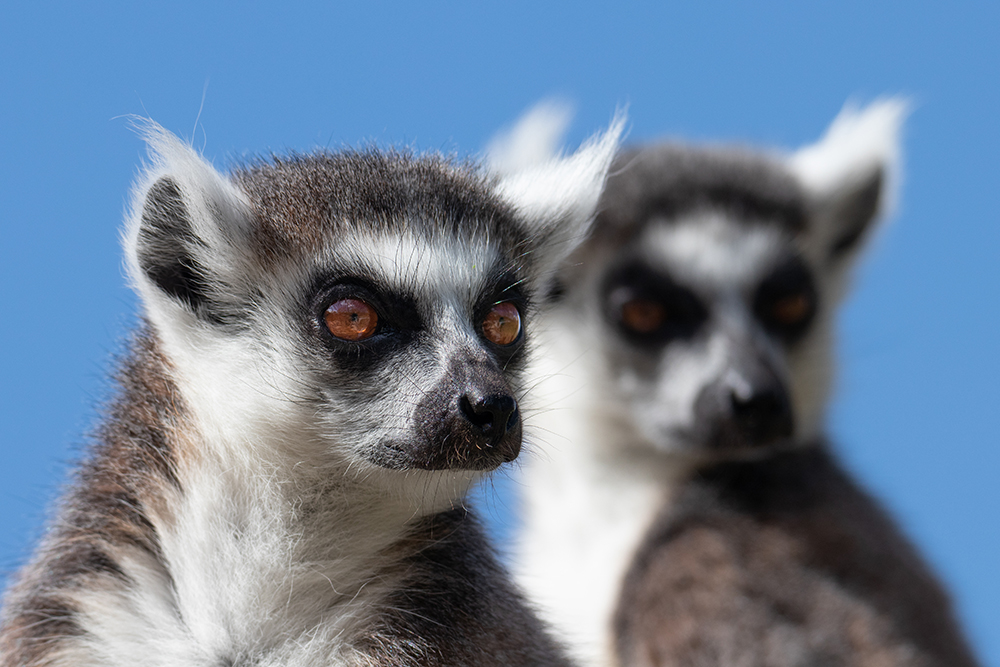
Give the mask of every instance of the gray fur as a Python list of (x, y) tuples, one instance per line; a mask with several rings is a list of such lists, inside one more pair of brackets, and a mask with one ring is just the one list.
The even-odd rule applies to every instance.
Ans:
[(655, 216), (673, 218), (701, 206), (726, 207), (736, 219), (778, 221), (793, 231), (800, 231), (805, 223), (805, 202), (801, 188), (794, 178), (784, 170), (775, 168), (776, 158), (747, 149), (719, 148), (695, 148), (679, 144), (663, 144), (654, 149), (633, 147), (622, 151), (616, 159), (615, 167), (622, 176), (610, 181), (602, 200), (602, 225), (594, 231), (599, 235), (614, 231), (625, 233)]
[(702, 468), (683, 486), (673, 506), (660, 515), (644, 538), (627, 575), (614, 623), (622, 665), (653, 666), (748, 665), (774, 667), (838, 666), (879, 667), (973, 666), (975, 661), (951, 613), (947, 595), (922, 559), (872, 498), (859, 489), (834, 460), (826, 446), (819, 444), (793, 452), (779, 453), (759, 461), (723, 463)]

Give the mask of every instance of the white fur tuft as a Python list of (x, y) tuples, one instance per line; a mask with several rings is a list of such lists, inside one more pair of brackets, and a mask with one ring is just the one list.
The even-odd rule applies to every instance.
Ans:
[(513, 173), (503, 175), (498, 184), (498, 194), (512, 204), (525, 220), (534, 226), (538, 243), (544, 245), (544, 264), (553, 268), (587, 236), (602, 191), (609, 167), (616, 153), (625, 128), (626, 116), (625, 111), (618, 111), (607, 130), (588, 139), (577, 152), (568, 157), (556, 157)]
[(547, 99), (538, 103), (528, 111), (510, 128), (499, 132), (490, 142), (486, 150), (486, 163), (492, 171), (502, 174), (508, 174), (552, 160), (560, 153), (567, 128), (574, 114), (572, 105), (567, 102), (555, 99)]
[(901, 129), (911, 107), (907, 99), (900, 97), (890, 97), (877, 100), (863, 109), (849, 102), (834, 120), (821, 140), (798, 150), (789, 157), (788, 166), (812, 195), (823, 197), (833, 195), (865, 178), (878, 168), (883, 171), (883, 192), (881, 198), (880, 213), (884, 215), (889, 212), (894, 204), (899, 175)]
[(147, 279), (138, 266), (136, 252), (145, 201), (149, 189), (160, 179), (170, 178), (183, 193), (185, 205), (192, 208), (188, 214), (197, 236), (204, 242), (211, 253), (211, 264), (225, 271), (237, 258), (231, 256), (232, 242), (244, 234), (249, 220), (248, 205), (244, 194), (192, 147), (150, 119), (132, 118), (132, 124), (147, 143), (149, 162), (133, 188), (123, 241), (129, 274), (134, 286), (149, 304), (151, 294)]

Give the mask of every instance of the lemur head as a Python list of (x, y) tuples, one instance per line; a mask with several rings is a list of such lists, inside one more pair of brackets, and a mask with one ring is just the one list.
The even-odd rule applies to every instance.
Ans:
[(897, 136), (905, 105), (896, 99), (873, 104), (863, 111), (844, 110), (821, 141), (787, 157), (735, 149), (657, 145), (626, 151), (615, 159), (593, 235), (567, 262), (557, 282), (563, 292), (558, 333), (575, 337), (593, 380), (594, 410), (610, 415), (628, 445), (702, 457), (745, 455), (818, 435), (831, 384), (834, 316), (845, 292), (848, 275), (875, 222), (887, 209), (895, 173)]
[(483, 471), (515, 458), (521, 446), (521, 375), (539, 288), (586, 232), (622, 127), (621, 120), (574, 154), (501, 179), (489, 178), (472, 166), (441, 157), (371, 150), (274, 157), (222, 175), (188, 146), (156, 126), (145, 128), (153, 162), (137, 186), (125, 242), (130, 274), (144, 304), (146, 316), (205, 440), (243, 457), (283, 458), (297, 466), (338, 467), (364, 474), (419, 470)]

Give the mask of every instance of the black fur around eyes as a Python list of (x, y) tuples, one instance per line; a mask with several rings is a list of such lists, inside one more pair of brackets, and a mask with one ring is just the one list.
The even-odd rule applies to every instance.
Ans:
[[(641, 347), (659, 347), (675, 339), (691, 338), (708, 318), (708, 312), (705, 306), (693, 291), (679, 285), (665, 274), (641, 264), (630, 264), (612, 271), (606, 278), (602, 292), (605, 315), (607, 319), (628, 342)], [(662, 308), (663, 318), (659, 326), (649, 331), (638, 331), (628, 326), (623, 320), (623, 306), (634, 300), (649, 302)]]
[(753, 298), (753, 312), (767, 330), (789, 343), (797, 341), (807, 332), (815, 317), (818, 307), (818, 298), (812, 273), (799, 258), (792, 258), (782, 264), (761, 282)]
[[(339, 368), (358, 373), (373, 372), (395, 353), (414, 343), (426, 327), (426, 323), (420, 313), (416, 299), (409, 295), (387, 290), (367, 278), (350, 275), (335, 275), (318, 277), (306, 293), (310, 294), (303, 318), (310, 332), (330, 353)], [(472, 325), (485, 349), (491, 353), (504, 368), (518, 368), (523, 357), (526, 316), (531, 302), (517, 277), (509, 272), (500, 272), (487, 282), (472, 312)], [(359, 299), (375, 309), (379, 321), (372, 336), (356, 341), (344, 340), (333, 335), (326, 326), (325, 315), (330, 305), (344, 299)], [(482, 332), (482, 322), (493, 306), (502, 302), (511, 302), (517, 307), (521, 320), (521, 330), (517, 339), (508, 345), (500, 346), (486, 339)]]
[[(317, 281), (317, 286), (312, 291), (306, 320), (311, 331), (343, 365), (362, 367), (372, 363), (375, 357), (387, 354), (408, 344), (424, 326), (413, 298), (381, 289), (370, 281), (363, 278), (348, 276)], [(375, 331), (370, 337), (356, 341), (343, 340), (333, 335), (326, 326), (325, 319), (326, 310), (334, 303), (344, 299), (358, 299), (370, 305), (377, 313), (378, 321)]]

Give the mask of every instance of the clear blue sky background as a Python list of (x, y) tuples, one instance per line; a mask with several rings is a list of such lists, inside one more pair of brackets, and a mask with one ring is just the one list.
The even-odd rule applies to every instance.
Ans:
[[(869, 254), (841, 324), (841, 377), (830, 426), (851, 469), (889, 506), (954, 591), (962, 617), (985, 664), (1000, 667), (1000, 438), (998, 330), (1000, 326), (1000, 178), (1000, 4), (839, 2), (643, 3), (556, 2), (446, 3), (428, 1), (403, 3), (271, 3), (7, 2), (0, 11), (0, 387), (0, 572), (9, 573), (24, 558), (106, 391), (109, 362), (134, 319), (135, 299), (124, 286), (117, 236), (126, 194), (145, 149), (119, 116), (145, 114), (195, 143), (220, 167), (261, 152), (347, 146), (367, 141), (465, 153), (480, 149), (493, 132), (541, 97), (556, 94), (577, 101), (574, 143), (607, 122), (616, 104), (629, 103), (634, 142), (668, 135), (700, 140), (737, 140), (792, 148), (817, 138), (848, 97), (864, 101), (888, 92), (911, 95), (917, 107), (905, 134), (906, 172), (899, 214)], [(500, 538), (509, 533), (510, 483), (502, 479), (489, 502)]]

